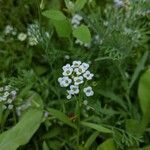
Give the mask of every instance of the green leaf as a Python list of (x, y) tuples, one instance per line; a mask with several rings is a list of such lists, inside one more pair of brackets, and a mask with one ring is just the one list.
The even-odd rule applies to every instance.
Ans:
[(48, 110), (50, 114), (51, 115), (52, 115), (64, 123), (70, 126), (71, 127), (75, 128), (76, 129), (75, 123), (74, 125), (70, 120), (64, 113), (60, 111), (55, 109), (49, 108)]
[(109, 129), (104, 127), (104, 126), (98, 124), (87, 122), (83, 122), (82, 120), (81, 125), (82, 125), (96, 130), (103, 133), (113, 133), (113, 131)]
[(113, 141), (113, 139), (107, 139), (107, 140), (102, 143), (102, 144), (97, 147), (97, 150), (117, 150), (115, 147), (115, 145)]
[(42, 150), (49, 150), (48, 146), (44, 140), (42, 147)]
[(86, 142), (84, 147), (86, 148), (90, 148), (90, 147), (95, 140), (99, 134), (98, 130), (97, 132), (96, 130), (88, 139)]
[(0, 135), (0, 150), (15, 150), (20, 146), (25, 144), (29, 142), (30, 139), (39, 127), (41, 123), (43, 113), (42, 110), (34, 108), (30, 108), (32, 109), (28, 109), (24, 114), (21, 119), (15, 126), (8, 130), (4, 132)]
[(91, 35), (89, 30), (87, 26), (83, 25), (82, 25), (78, 27), (73, 29), (73, 36), (81, 41), (85, 43), (90, 43), (91, 39)]
[(65, 15), (61, 12), (62, 11), (51, 9), (53, 10), (47, 10), (43, 12), (42, 11), (42, 15), (50, 19), (55, 20), (61, 21), (66, 19)]
[(68, 19), (66, 19), (61, 21), (55, 20), (51, 20), (51, 22), (52, 22), (59, 37), (63, 37), (66, 38), (70, 37), (72, 31), (70, 21), (69, 23)]
[(62, 12), (58, 10), (47, 10), (45, 11), (41, 14), (44, 14), (42, 15), (50, 19), (55, 28), (57, 33), (59, 37), (69, 37), (72, 31), (71, 27), (71, 23), (70, 22)]
[(150, 145), (143, 147), (142, 150), (150, 150)]
[(130, 84), (129, 85), (129, 89), (131, 89), (131, 88), (138, 77), (140, 73), (144, 68), (144, 65), (148, 57), (149, 52), (147, 51), (146, 51), (140, 61), (136, 68), (131, 80)]
[(146, 118), (150, 120), (150, 114), (149, 116), (150, 112), (150, 69), (148, 69), (141, 77), (139, 82), (138, 93), (140, 104), (143, 114)]
[(75, 5), (75, 9), (74, 7), (75, 11), (80, 11), (85, 5), (87, 1), (88, 0), (76, 0)]
[(148, 69), (141, 77), (139, 83), (138, 91), (138, 95), (140, 103), (141, 109), (142, 109), (143, 115), (140, 125), (139, 132), (142, 135), (144, 133), (145, 129), (150, 122), (150, 114), (149, 116), (150, 112), (150, 69)]
[(137, 137), (139, 133), (138, 130), (140, 127), (139, 126), (139, 122), (137, 120), (133, 119), (127, 119), (126, 122), (125, 126), (126, 124), (126, 128), (127, 132), (132, 133), (130, 134), (137, 135)]

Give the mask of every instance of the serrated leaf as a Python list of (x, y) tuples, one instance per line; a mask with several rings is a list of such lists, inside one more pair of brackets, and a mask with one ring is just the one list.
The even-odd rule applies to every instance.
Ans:
[(41, 123), (43, 114), (42, 110), (34, 108), (29, 108), (24, 114), (21, 119), (15, 126), (8, 130), (4, 132), (0, 135), (0, 150), (16, 150), (18, 147), (27, 143), (39, 127)]
[(115, 147), (115, 145), (113, 141), (113, 139), (108, 139), (105, 141), (97, 147), (97, 150), (117, 150)]
[(93, 123), (87, 122), (83, 122), (82, 120), (81, 125), (82, 125), (96, 130), (103, 133), (113, 133), (113, 131), (101, 125)]
[(75, 5), (75, 9), (74, 7), (75, 11), (80, 11), (85, 5), (87, 1), (88, 0), (76, 0)]
[(90, 43), (91, 41), (91, 35), (89, 30), (87, 26), (83, 25), (82, 25), (78, 27), (73, 29), (73, 36), (81, 41), (85, 43)]
[(58, 110), (50, 108), (48, 110), (50, 114), (51, 115), (55, 117), (64, 123), (70, 126), (71, 127), (75, 128), (76, 130), (76, 128), (75, 124), (71, 122), (69, 118), (62, 112)]

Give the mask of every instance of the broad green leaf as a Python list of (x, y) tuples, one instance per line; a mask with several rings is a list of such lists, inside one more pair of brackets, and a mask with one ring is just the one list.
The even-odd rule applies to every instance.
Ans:
[(25, 144), (29, 142), (30, 139), (39, 127), (41, 123), (43, 114), (42, 110), (34, 108), (29, 108), (24, 114), (20, 120), (15, 126), (8, 130), (4, 132), (0, 135), (0, 150), (15, 150), (20, 146)]
[(150, 112), (150, 69), (148, 69), (141, 77), (139, 82), (138, 93), (140, 104), (144, 117), (146, 117), (150, 122), (150, 114), (149, 116)]
[(109, 139), (105, 141), (103, 143), (97, 147), (97, 150), (117, 150), (115, 147), (115, 145), (113, 141), (113, 139)]
[(49, 150), (48, 146), (44, 140), (42, 147), (42, 150)]
[(51, 115), (55, 117), (64, 123), (76, 129), (75, 123), (74, 125), (70, 120), (64, 113), (60, 111), (55, 109), (49, 108), (48, 110), (50, 114)]
[(83, 25), (82, 25), (78, 27), (73, 29), (73, 36), (81, 41), (85, 43), (90, 43), (91, 39), (91, 35), (89, 30), (87, 26)]
[(131, 89), (131, 88), (138, 77), (140, 73), (144, 68), (144, 65), (148, 57), (149, 52), (147, 51), (146, 51), (138, 64), (132, 77), (131, 81), (129, 85), (129, 89)]
[(150, 150), (150, 145), (143, 147), (142, 150)]
[(70, 37), (72, 30), (71, 25), (68, 19), (66, 19), (61, 21), (55, 20), (51, 20), (51, 22), (52, 22), (59, 37), (63, 37), (66, 38)]
[(53, 10), (47, 10), (43, 12), (42, 11), (42, 15), (50, 19), (55, 20), (61, 21), (66, 19), (65, 15), (60, 11), (59, 10), (55, 10), (51, 9)]
[(49, 10), (45, 11), (41, 14), (44, 14), (42, 15), (50, 19), (55, 28), (57, 33), (59, 37), (69, 37), (72, 31), (71, 27), (71, 23), (70, 22), (62, 12), (58, 10)]
[(84, 147), (86, 148), (90, 148), (90, 147), (93, 143), (97, 137), (100, 133), (97, 131), (95, 131), (88, 139), (86, 142)]
[(74, 7), (75, 11), (80, 11), (85, 5), (87, 1), (88, 0), (76, 0), (75, 5), (75, 9)]
[(83, 122), (82, 120), (81, 125), (82, 125), (96, 130), (103, 133), (113, 133), (113, 131), (109, 129), (104, 127), (104, 126), (98, 124), (87, 122)]
[(142, 135), (144, 133), (145, 129), (150, 122), (150, 114), (149, 116), (150, 112), (150, 69), (148, 69), (141, 77), (139, 83), (138, 91), (138, 95), (140, 103), (141, 109), (142, 109), (143, 115), (140, 125), (139, 132)]

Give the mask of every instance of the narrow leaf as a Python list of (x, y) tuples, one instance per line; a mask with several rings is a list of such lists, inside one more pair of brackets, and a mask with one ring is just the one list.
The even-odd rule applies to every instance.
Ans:
[(52, 115), (64, 123), (76, 129), (76, 128), (75, 124), (72, 123), (66, 115), (62, 112), (55, 109), (49, 108), (48, 110), (50, 114), (51, 115)]
[(104, 126), (98, 124), (87, 122), (81, 122), (81, 125), (91, 128), (103, 133), (113, 133), (113, 131), (109, 129), (104, 127)]
[(97, 132), (96, 130), (88, 139), (85, 144), (85, 148), (90, 148), (90, 147), (93, 143), (99, 134), (98, 130)]
[(146, 51), (138, 64), (132, 77), (131, 81), (129, 85), (129, 89), (131, 89), (131, 88), (138, 77), (140, 73), (144, 68), (144, 65), (148, 57), (149, 52), (147, 51)]

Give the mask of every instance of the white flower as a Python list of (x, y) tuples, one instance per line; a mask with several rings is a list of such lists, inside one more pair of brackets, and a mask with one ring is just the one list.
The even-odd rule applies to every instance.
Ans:
[(64, 58), (66, 59), (70, 59), (70, 56), (69, 55), (65, 55)]
[(79, 77), (74, 77), (74, 84), (77, 85), (81, 84), (85, 81), (83, 81), (83, 76), (77, 76)]
[(3, 96), (4, 97), (8, 97), (10, 93), (6, 91)]
[(83, 77), (87, 79), (87, 80), (91, 80), (93, 78), (94, 74), (93, 73), (89, 73), (91, 72), (87, 70), (83, 75)]
[(87, 97), (95, 95), (94, 94), (94, 93), (92, 89), (93, 88), (89, 86), (83, 89), (83, 90)]
[(19, 33), (17, 38), (19, 39), (17, 40), (23, 41), (27, 38), (27, 34), (23, 33)]
[(71, 93), (70, 95), (69, 93), (66, 98), (69, 99), (73, 98), (72, 97)]
[(81, 47), (84, 43), (78, 39), (76, 39), (75, 43), (81, 45)]
[(70, 94), (78, 94), (79, 92), (79, 87), (76, 85), (71, 85), (70, 88)]
[(72, 74), (73, 70), (73, 69), (70, 65), (70, 64), (65, 65), (67, 66), (63, 66), (63, 72), (64, 70), (63, 74), (64, 76), (68, 76)]
[(33, 46), (38, 44), (38, 42), (37, 38), (33, 37), (29, 37), (29, 45)]
[(73, 61), (72, 67), (75, 68), (80, 66), (81, 65), (81, 61)]
[(85, 63), (81, 63), (83, 64), (81, 65), (84, 69), (85, 71), (89, 68), (89, 64)]
[(13, 31), (13, 27), (9, 25), (8, 24), (5, 28), (4, 32), (6, 35), (9, 34)]
[(124, 4), (122, 0), (114, 0), (115, 6), (118, 7), (122, 7)]
[(8, 104), (12, 103), (13, 100), (9, 98), (7, 101), (7, 103), (10, 103)]
[(81, 21), (82, 21), (83, 17), (78, 14), (76, 14), (72, 17), (71, 24), (75, 27), (79, 26)]
[(10, 92), (12, 93), (11, 94), (14, 96), (16, 96), (17, 92), (14, 90)]
[(9, 106), (8, 104), (8, 108), (9, 110), (13, 109), (14, 106), (10, 104)]
[(59, 82), (61, 87), (65, 87), (69, 86), (72, 81), (69, 77), (61, 77), (63, 78), (58, 78), (58, 82)]
[(10, 87), (12, 86), (8, 85), (4, 87), (5, 92), (6, 91), (10, 90)]
[(86, 101), (85, 99), (83, 102), (84, 105), (87, 105), (88, 103), (87, 99)]

